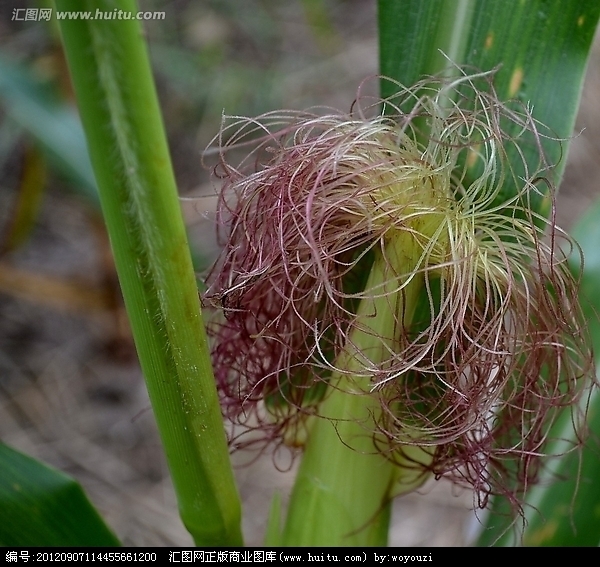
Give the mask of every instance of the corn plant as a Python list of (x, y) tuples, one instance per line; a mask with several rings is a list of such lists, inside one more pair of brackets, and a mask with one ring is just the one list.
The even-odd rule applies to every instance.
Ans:
[[(275, 499), (265, 540), (268, 545), (386, 545), (392, 499), (441, 476), (474, 490), (474, 506), (493, 510), (480, 543), (509, 543), (515, 526), (518, 544), (599, 543), (600, 527), (588, 522), (599, 499), (585, 481), (598, 469), (591, 446), (585, 446), (586, 423), (597, 431), (592, 344), (598, 328), (587, 326), (591, 311), (580, 303), (580, 290), (598, 279), (597, 269), (582, 274), (579, 244), (554, 224), (555, 199), (576, 114), (588, 53), (600, 13), (597, 2), (459, 0), (379, 0), (380, 71), (377, 97), (359, 93), (351, 111), (277, 110), (258, 117), (226, 117), (207, 149), (204, 162), (215, 171), (222, 253), (208, 275), (201, 307), (158, 104), (139, 21), (61, 19), (60, 30), (131, 327), (185, 525), (197, 545), (243, 545), (240, 504), (229, 459), (229, 446), (287, 446), (301, 461), (285, 519)], [(138, 11), (134, 0), (55, 0), (57, 11)], [(37, 465), (5, 448), (12, 472)], [(0, 531), (4, 544), (33, 541), (17, 531)], [(27, 512), (13, 491), (5, 490), (14, 517)], [(95, 525), (103, 524), (81, 497), (80, 514)], [(569, 482), (536, 488), (537, 480), (564, 475)], [(114, 537), (103, 527), (95, 543), (113, 545)], [(78, 533), (62, 540), (48, 529), (47, 541), (77, 543)], [(232, 425), (227, 436), (222, 416)]]

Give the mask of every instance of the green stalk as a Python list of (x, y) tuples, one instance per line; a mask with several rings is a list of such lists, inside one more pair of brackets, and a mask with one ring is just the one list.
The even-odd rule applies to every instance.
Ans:
[[(357, 315), (357, 327), (335, 365), (345, 372), (334, 372), (326, 399), (319, 408), (320, 418), (313, 422), (291, 498), (282, 541), (284, 545), (315, 546), (386, 546), (389, 525), (390, 499), (395, 494), (413, 489), (424, 479), (414, 467), (401, 468), (382, 455), (374, 446), (373, 425), (382, 412), (377, 397), (368, 394), (371, 385), (367, 377), (358, 379), (351, 377), (367, 365), (383, 363), (389, 356), (387, 347), (392, 348), (397, 330), (396, 316), (403, 314), (402, 326), (407, 326), (411, 322), (423, 280), (418, 273), (404, 283), (403, 291), (398, 291), (403, 276), (391, 277), (392, 273), (409, 275), (419, 259), (419, 250), (411, 235), (396, 235), (374, 262), (365, 290), (373, 290), (373, 297), (361, 300)], [(406, 447), (407, 457), (425, 463), (430, 458), (426, 451), (417, 447)]]
[[(140, 25), (135, 19), (62, 19), (59, 24), (85, 131), (118, 273), (138, 353), (175, 487), (182, 519), (198, 545), (241, 545), (240, 505), (231, 467), (200, 309), (195, 279), (153, 80)], [(127, 14), (138, 12), (134, 0), (56, 0), (56, 10), (115, 13), (115, 9)]]

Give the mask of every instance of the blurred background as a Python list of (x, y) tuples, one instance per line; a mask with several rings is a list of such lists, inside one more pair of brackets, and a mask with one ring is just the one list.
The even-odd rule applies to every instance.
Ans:
[[(191, 539), (181, 524), (154, 420), (132, 343), (95, 194), (94, 183), (59, 41), (55, 18), (46, 21), (23, 8), (50, 8), (50, 2), (0, 0), (0, 440), (75, 477), (125, 545), (191, 545)], [(348, 111), (361, 80), (378, 72), (376, 0), (175, 0), (167, 2), (139, 0), (140, 11), (164, 12), (165, 18), (144, 23), (177, 181), (198, 272), (209, 265), (216, 252), (212, 215), (214, 189), (201, 163), (201, 153), (219, 129), (222, 114), (251, 116), (281, 108), (301, 109), (322, 104)], [(479, 526), (470, 494), (439, 480), (395, 501), (391, 545), (466, 546)], [(568, 230), (600, 193), (600, 111), (596, 97), (600, 89), (600, 42), (595, 42), (580, 112), (558, 203), (558, 223)], [(275, 490), (287, 496), (294, 471), (279, 472), (269, 455), (249, 465), (244, 455), (233, 455), (244, 508), (244, 530), (248, 545), (261, 545), (269, 502)]]

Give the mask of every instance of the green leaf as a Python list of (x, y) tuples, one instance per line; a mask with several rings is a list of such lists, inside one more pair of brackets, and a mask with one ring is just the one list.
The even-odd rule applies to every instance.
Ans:
[[(472, 0), (430, 0), (426, 1), (414, 0), (378, 0), (378, 14), (380, 57), (380, 68), (381, 74), (399, 81), (407, 86), (415, 84), (423, 75), (441, 73), (449, 64), (440, 51), (444, 53), (453, 61), (460, 64), (465, 62), (465, 43), (470, 33), (469, 27), (473, 16), (474, 7)], [(395, 88), (391, 83), (382, 82), (382, 96), (386, 97), (394, 94)], [(488, 3), (484, 0), (481, 4)]]
[(80, 485), (68, 476), (10, 448), (0, 443), (0, 527), (0, 545), (7, 546), (117, 546), (121, 543), (103, 521), (88, 499)]
[[(124, 19), (60, 20), (61, 34), (86, 136), (119, 278), (139, 357), (176, 492), (182, 521), (198, 545), (241, 545), (241, 508), (231, 465), (200, 307), (195, 278), (167, 143), (140, 22), (134, 18)], [(139, 11), (134, 0), (56, 0), (56, 10), (112, 13), (117, 9), (134, 14)]]
[[(545, 480), (552, 484), (540, 483), (527, 494), (526, 505), (531, 507), (526, 514), (527, 524), (523, 536), (523, 544), (531, 546), (598, 546), (600, 542), (600, 484), (597, 479), (600, 472), (599, 450), (596, 438), (590, 438), (581, 453), (577, 451), (566, 455), (549, 465)], [(597, 435), (600, 431), (600, 392), (596, 387), (591, 398), (588, 413), (588, 427)], [(557, 426), (562, 426), (566, 437), (575, 440), (575, 434), (566, 411)], [(557, 440), (556, 445), (565, 442)]]
[(280, 492), (277, 492), (273, 495), (270, 507), (264, 541), (264, 546), (277, 547), (282, 545), (281, 526), (281, 509), (282, 505)]
[(57, 100), (46, 86), (42, 85), (27, 69), (0, 58), (0, 98), (9, 116), (29, 133), (56, 167), (71, 179), (76, 189), (94, 204), (99, 205), (97, 189), (81, 123), (75, 109)]
[[(590, 47), (600, 14), (600, 3), (595, 0), (579, 0), (567, 2), (563, 0), (379, 0), (380, 52), (380, 72), (408, 86), (425, 74), (456, 73), (455, 64), (485, 71), (497, 68), (493, 82), (500, 100), (516, 99), (533, 108), (534, 118), (547, 126), (548, 130), (541, 133), (565, 140), (561, 145), (547, 139), (543, 144), (548, 162), (557, 166), (553, 169), (552, 181), (558, 185), (563, 173), (568, 145), (566, 141), (572, 134)], [(530, 169), (536, 170), (538, 160), (536, 147), (524, 153)], [(382, 97), (392, 96), (396, 88), (391, 82), (382, 80)], [(547, 214), (548, 203), (538, 195), (533, 205), (536, 210)], [(509, 196), (515, 190), (506, 186), (502, 199)]]
[[(597, 201), (577, 223), (572, 232), (573, 236), (581, 247), (584, 257), (584, 269), (581, 278), (580, 295), (582, 299), (582, 305), (589, 324), (589, 329), (596, 354), (596, 363), (600, 366), (600, 298), (598, 291), (600, 284), (600, 230), (600, 201)], [(579, 264), (572, 266), (579, 270)]]

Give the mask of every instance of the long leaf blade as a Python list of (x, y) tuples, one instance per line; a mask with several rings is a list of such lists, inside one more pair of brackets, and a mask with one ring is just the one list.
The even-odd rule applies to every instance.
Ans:
[(97, 190), (83, 130), (75, 109), (57, 101), (50, 93), (39, 84), (28, 70), (18, 66), (6, 59), (0, 58), (0, 98), (9, 116), (29, 133), (40, 146), (53, 163), (73, 181), (79, 191), (95, 204), (99, 204)]
[[(556, 185), (561, 181), (568, 145), (567, 140), (572, 134), (590, 48), (600, 14), (600, 3), (594, 0), (563, 1), (559, 0), (506, 0), (502, 2), (491, 0), (430, 0), (425, 2), (418, 0), (379, 0), (380, 52), (380, 69), (382, 74), (409, 86), (424, 74), (452, 73), (452, 63), (485, 71), (497, 69), (493, 82), (501, 100), (515, 99), (533, 108), (534, 118), (546, 126), (548, 136), (564, 140), (561, 145), (550, 139), (543, 145), (548, 162), (555, 165), (551, 178)], [(535, 171), (538, 159), (536, 147), (524, 153), (530, 170)], [(532, 205), (540, 212), (547, 213), (548, 203), (540, 196), (534, 196)], [(382, 97), (393, 95), (395, 87), (390, 81), (382, 81)], [(501, 200), (510, 197), (515, 188), (505, 187)], [(442, 56), (442, 51), (452, 62)]]
[(119, 546), (120, 542), (104, 522), (90, 502), (79, 484), (64, 474), (47, 466), (0, 443), (0, 527), (0, 545), (7, 546)]
[[(151, 71), (139, 21), (125, 19), (61, 20), (61, 32), (86, 135), (119, 277), (139, 356), (176, 491), (182, 520), (198, 545), (240, 545), (242, 541), (240, 522), (240, 504), (234, 481), (200, 308), (193, 268)], [(112, 13), (117, 8), (130, 15), (138, 12), (134, 0), (56, 0), (56, 6), (62, 13), (82, 11)]]

